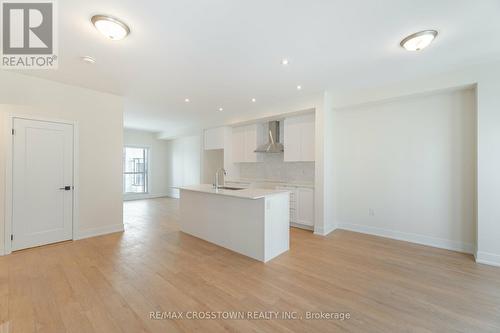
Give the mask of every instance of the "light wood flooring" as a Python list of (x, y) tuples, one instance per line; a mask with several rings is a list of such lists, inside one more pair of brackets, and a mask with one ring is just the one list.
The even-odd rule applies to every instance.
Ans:
[[(469, 255), (340, 230), (325, 237), (316, 236), (307, 231), (291, 229), (291, 250), (267, 264), (261, 263), (179, 232), (178, 222), (178, 202), (171, 198), (126, 202), (124, 206), (126, 232), (20, 251), (0, 258), (0, 333), (11, 332), (236, 332), (500, 332), (500, 269), (474, 263), (473, 258)], [(294, 311), (302, 316), (306, 311), (349, 312), (351, 319), (343, 320), (150, 320), (151, 311)]]

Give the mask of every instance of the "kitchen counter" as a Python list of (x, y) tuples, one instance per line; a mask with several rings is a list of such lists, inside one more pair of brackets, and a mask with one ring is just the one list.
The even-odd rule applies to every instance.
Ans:
[(210, 184), (201, 184), (199, 185), (195, 185), (180, 187), (181, 190), (194, 191), (213, 194), (218, 195), (229, 196), (254, 200), (277, 194), (283, 193), (287, 193), (289, 191), (283, 190), (268, 189), (256, 188), (247, 188), (235, 190), (220, 189), (216, 189)]

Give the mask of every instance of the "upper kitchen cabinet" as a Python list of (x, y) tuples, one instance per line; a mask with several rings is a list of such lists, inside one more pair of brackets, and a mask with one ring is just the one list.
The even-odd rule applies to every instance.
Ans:
[(263, 140), (263, 128), (261, 124), (252, 124), (243, 126), (233, 127), (232, 132), (232, 142), (233, 162), (256, 162), (260, 161), (261, 156), (255, 152), (259, 144), (261, 144)]
[(204, 149), (207, 150), (224, 149), (225, 127), (219, 127), (217, 128), (212, 128), (204, 130)]
[(306, 115), (296, 116), (285, 118), (284, 123), (284, 161), (292, 162), (301, 161), (315, 161), (315, 114), (308, 114)]

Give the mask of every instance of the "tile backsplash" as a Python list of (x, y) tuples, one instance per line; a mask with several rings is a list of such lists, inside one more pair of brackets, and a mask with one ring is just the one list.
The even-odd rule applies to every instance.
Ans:
[(315, 162), (283, 162), (283, 154), (263, 154), (263, 161), (255, 163), (239, 163), (240, 171), (240, 177), (243, 179), (270, 180), (275, 181), (285, 181), (283, 182), (293, 181), (314, 182), (314, 174)]

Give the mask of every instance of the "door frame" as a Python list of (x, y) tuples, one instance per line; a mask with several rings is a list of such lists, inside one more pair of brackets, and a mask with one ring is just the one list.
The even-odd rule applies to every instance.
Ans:
[(78, 217), (79, 207), (79, 139), (78, 122), (58, 119), (48, 118), (30, 115), (14, 114), (11, 113), (6, 115), (5, 132), (6, 164), (5, 163), (6, 170), (5, 177), (6, 181), (5, 188), (5, 214), (4, 219), (5, 223), (4, 230), (4, 255), (12, 253), (12, 246), (11, 235), (13, 228), (13, 218), (12, 214), (13, 208), (13, 139), (12, 131), (14, 127), (14, 119), (21, 119), (44, 122), (65, 124), (73, 126), (73, 191), (72, 236), (72, 240), (77, 238), (76, 230), (78, 230), (79, 221)]

